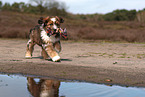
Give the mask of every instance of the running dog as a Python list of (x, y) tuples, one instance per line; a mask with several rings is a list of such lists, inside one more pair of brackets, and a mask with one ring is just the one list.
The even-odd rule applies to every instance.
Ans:
[(59, 62), (60, 60), (59, 52), (61, 51), (60, 36), (63, 31), (60, 27), (60, 24), (64, 22), (65, 21), (61, 18), (56, 16), (50, 17), (49, 16), (45, 18), (41, 17), (39, 21), (38, 19), (38, 24), (40, 24), (34, 27), (34, 28), (30, 30), (30, 34), (29, 35), (30, 39), (27, 44), (27, 49), (26, 53), (25, 58), (32, 58), (32, 53), (34, 49), (34, 45), (36, 44), (40, 46), (42, 49), (42, 53), (41, 53), (44, 59), (48, 58), (49, 57), (55, 62)]

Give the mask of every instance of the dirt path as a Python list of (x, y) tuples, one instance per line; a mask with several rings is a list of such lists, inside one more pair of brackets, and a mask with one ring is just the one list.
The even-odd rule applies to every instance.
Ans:
[(145, 86), (145, 44), (123, 43), (97, 43), (81, 42), (63, 41), (62, 44), (62, 52), (60, 53), (61, 59), (62, 57), (61, 62), (57, 63), (55, 63), (50, 60), (44, 60), (40, 57), (40, 53), (41, 51), (40, 47), (36, 46), (35, 47), (32, 59), (25, 59), (24, 57), (26, 49), (26, 46), (27, 40), (15, 39), (0, 39), (0, 72), (12, 73), (29, 74), (42, 76), (46, 76), (56, 78), (68, 79), (73, 80), (77, 80), (93, 82), (111, 84), (127, 85), (132, 86)]

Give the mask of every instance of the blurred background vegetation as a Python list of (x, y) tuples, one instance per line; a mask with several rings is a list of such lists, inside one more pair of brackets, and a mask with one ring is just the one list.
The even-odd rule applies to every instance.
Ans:
[(68, 39), (73, 40), (98, 40), (117, 41), (138, 42), (145, 42), (145, 9), (144, 9), (137, 11), (135, 10), (117, 9), (112, 12), (105, 14), (97, 14), (99, 13), (93, 14), (74, 14), (67, 12), (68, 7), (62, 2), (58, 2), (54, 0), (30, 0), (30, 4), (26, 4), (23, 2), (18, 3), (16, 2), (12, 4), (8, 3), (4, 3), (0, 0), (0, 37), (3, 38), (28, 38), (29, 30), (31, 28), (37, 25), (37, 21), (42, 15), (43, 17), (50, 16), (59, 16), (64, 18), (65, 22), (62, 26), (63, 28), (67, 28), (68, 34)]

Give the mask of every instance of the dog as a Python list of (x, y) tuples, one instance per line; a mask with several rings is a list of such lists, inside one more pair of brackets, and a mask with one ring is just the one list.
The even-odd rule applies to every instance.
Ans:
[(60, 83), (62, 82), (55, 80), (51, 80), (43, 79), (39, 79), (39, 81), (35, 80), (35, 78), (29, 77), (27, 77), (27, 84), (28, 90), (33, 97), (59, 97), (59, 91)]
[(59, 53), (61, 51), (60, 34), (62, 32), (63, 32), (61, 28), (60, 29), (60, 24), (64, 22), (63, 18), (55, 16), (49, 17), (49, 16), (45, 18), (41, 17), (40, 18), (38, 21), (38, 24), (40, 24), (34, 27), (34, 28), (30, 30), (29, 36), (30, 38), (28, 42), (27, 43), (27, 48), (25, 56), (25, 58), (32, 58), (32, 54), (34, 49), (34, 45), (36, 44), (40, 46), (42, 48), (42, 52), (41, 53), (43, 58), (45, 59), (49, 57), (53, 60), (52, 61), (56, 62), (60, 62), (60, 58)]

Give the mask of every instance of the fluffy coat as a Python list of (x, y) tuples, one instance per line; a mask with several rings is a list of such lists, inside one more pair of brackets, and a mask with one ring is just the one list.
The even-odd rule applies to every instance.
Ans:
[(48, 56), (55, 62), (60, 61), (60, 59), (59, 52), (61, 51), (60, 34), (60, 23), (63, 23), (64, 20), (63, 19), (56, 16), (57, 17), (52, 17), (40, 18), (40, 20), (38, 20), (39, 25), (35, 26), (34, 28), (30, 30), (30, 38), (27, 44), (27, 49), (25, 57), (28, 58), (32, 58), (32, 54), (34, 49), (34, 45), (36, 44), (40, 46), (42, 49), (42, 53), (41, 53), (44, 59), (48, 58)]

